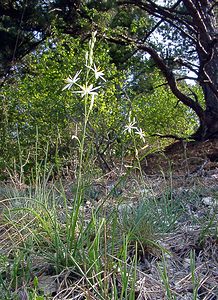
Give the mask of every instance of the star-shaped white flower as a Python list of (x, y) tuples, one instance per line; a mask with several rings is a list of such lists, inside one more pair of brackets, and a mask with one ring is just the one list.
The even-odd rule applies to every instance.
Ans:
[(93, 68), (89, 66), (86, 66), (93, 71), (95, 75), (96, 80), (98, 80), (100, 78), (105, 81), (106, 81), (104, 77), (102, 76), (104, 76), (104, 72), (101, 71), (101, 69), (99, 69), (94, 63), (94, 67)]
[(70, 89), (80, 78), (78, 77), (81, 72), (81, 70), (77, 72), (73, 78), (70, 76), (64, 81), (67, 83), (63, 89), (62, 90), (62, 91), (66, 89)]
[(82, 97), (87, 96), (85, 95), (89, 95), (96, 96), (98, 93), (95, 91), (97, 90), (101, 87), (99, 86), (93, 88), (93, 84), (92, 84), (88, 86), (84, 86), (78, 85), (81, 89), (80, 91), (73, 91), (73, 93), (80, 93)]
[(137, 124), (135, 123), (137, 122), (133, 121), (131, 122), (125, 126), (124, 132), (127, 131), (129, 132), (127, 133), (129, 133), (133, 132), (131, 131), (135, 129), (136, 131), (137, 129), (137, 127), (133, 125)]
[(136, 130), (138, 131), (134, 132), (139, 135), (140, 139), (142, 139), (143, 142), (145, 142), (145, 135), (142, 130), (141, 128), (139, 129)]

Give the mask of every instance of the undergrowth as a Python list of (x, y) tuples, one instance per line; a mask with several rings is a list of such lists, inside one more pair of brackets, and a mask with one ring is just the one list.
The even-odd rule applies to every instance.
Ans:
[[(13, 188), (3, 190), (5, 196), (1, 203), (2, 210), (1, 219), (0, 286), (0, 299), (22, 299), (20, 295), (26, 295), (27, 299), (137, 299), (139, 292), (137, 288), (140, 271), (139, 266), (144, 257), (152, 256), (163, 257), (163, 264), (159, 267), (160, 276), (166, 289), (167, 299), (177, 299), (171, 289), (168, 277), (165, 255), (170, 257), (172, 253), (164, 247), (161, 241), (165, 234), (177, 230), (179, 225), (178, 221), (184, 217), (187, 212), (185, 205), (187, 200), (184, 196), (180, 199), (167, 191), (157, 198), (146, 198), (142, 195), (141, 200), (134, 204), (125, 202), (122, 195), (117, 198), (112, 208), (110, 204), (111, 198), (107, 194), (101, 203), (106, 204), (99, 208), (99, 204), (93, 205), (93, 208), (86, 210), (86, 203), (80, 203), (77, 213), (71, 199), (67, 199), (63, 185), (57, 183), (48, 185), (43, 184), (34, 188), (30, 187), (24, 191)], [(216, 235), (217, 225), (216, 220), (213, 218), (202, 227), (201, 237), (202, 241), (207, 237)], [(195, 276), (195, 252), (190, 252), (190, 258), (193, 283), (195, 287), (193, 291), (193, 299), (197, 299), (198, 282)], [(47, 282), (43, 283), (44, 278), (52, 278)], [(49, 289), (47, 285), (52, 285), (53, 289)], [(193, 202), (190, 194), (189, 203)]]

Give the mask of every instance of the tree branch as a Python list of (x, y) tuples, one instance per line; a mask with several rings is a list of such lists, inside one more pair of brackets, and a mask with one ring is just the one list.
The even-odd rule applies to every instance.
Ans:
[(206, 38), (209, 43), (211, 39), (206, 26), (204, 22), (204, 18), (201, 12), (201, 15), (200, 13), (201, 9), (197, 9), (197, 8), (194, 4), (192, 0), (183, 0), (184, 5), (186, 6), (187, 10), (192, 16), (192, 17), (195, 21), (196, 26), (197, 25), (199, 31), (200, 28), (200, 35), (204, 35), (205, 38), (206, 36)]
[(164, 61), (159, 55), (156, 50), (155, 50), (150, 46), (134, 40), (128, 37), (123, 36), (119, 36), (119, 39), (111, 38), (109, 39), (112, 41), (119, 44), (119, 43), (126, 44), (126, 45), (131, 44), (138, 49), (150, 54), (150, 55), (166, 79), (172, 92), (181, 102), (189, 107), (194, 110), (198, 117), (201, 119), (204, 117), (204, 112), (201, 106), (197, 103), (191, 98), (179, 90), (178, 86), (177, 85), (176, 79), (173, 73), (169, 67), (168, 67)]
[[(181, 24), (185, 25), (189, 30), (191, 32), (195, 34), (196, 34), (196, 31), (192, 23), (188, 22), (187, 20), (183, 20), (180, 15), (180, 18), (177, 17), (176, 12), (174, 14), (175, 8), (174, 6), (177, 5), (177, 6), (183, 1), (181, 0), (180, 0), (170, 8), (166, 8), (159, 5), (158, 5), (152, 1), (146, 1), (145, 3), (140, 0), (119, 0), (121, 1), (117, 1), (117, 5), (120, 6), (124, 5), (128, 5), (130, 4), (140, 8), (145, 11), (146, 11), (152, 15), (159, 18), (165, 18), (165, 21), (169, 22), (169, 20), (174, 21), (172, 20), (177, 21)], [(169, 10), (173, 9), (172, 10), (172, 11)]]
[(180, 137), (176, 135), (170, 134), (164, 134), (154, 133), (156, 134), (152, 134), (149, 136), (164, 138), (171, 138), (176, 140), (180, 140), (181, 141), (186, 139), (181, 137)]

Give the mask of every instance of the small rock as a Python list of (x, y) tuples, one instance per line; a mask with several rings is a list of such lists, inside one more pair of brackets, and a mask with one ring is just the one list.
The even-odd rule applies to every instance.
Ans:
[(43, 291), (44, 295), (52, 295), (52, 293), (57, 292), (57, 284), (54, 278), (50, 276), (42, 275), (42, 276), (38, 278), (38, 289), (42, 291)]
[(123, 203), (119, 205), (117, 211), (118, 209), (118, 214), (128, 213), (132, 213), (134, 208), (134, 204), (132, 203)]
[(206, 197), (202, 198), (202, 201), (204, 205), (208, 206), (212, 206), (214, 203), (215, 202), (213, 198), (211, 197)]
[(188, 258), (184, 258), (183, 265), (185, 269), (189, 268), (191, 263), (191, 260)]
[[(185, 293), (187, 294), (183, 295), (182, 296), (177, 298), (179, 300), (192, 300), (193, 298), (193, 293)], [(199, 300), (198, 296), (196, 299)]]

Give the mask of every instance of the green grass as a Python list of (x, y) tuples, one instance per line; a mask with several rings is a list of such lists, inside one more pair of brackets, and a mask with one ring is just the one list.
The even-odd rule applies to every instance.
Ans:
[[(25, 196), (22, 192), (20, 197), (17, 190), (17, 195), (7, 199), (7, 205), (4, 209), (1, 227), (6, 229), (3, 236), (2, 259), (2, 265), (4, 262), (4, 269), (1, 269), (1, 293), (5, 296), (10, 293), (13, 300), (14, 294), (24, 286), (32, 285), (35, 277), (31, 270), (34, 269), (34, 261), (41, 260), (48, 264), (51, 271), (51, 276), (60, 274), (60, 273), (70, 269), (71, 277), (79, 278), (83, 278), (88, 286), (92, 288), (92, 293), (99, 299), (105, 299), (104, 293), (110, 295), (109, 288), (109, 283), (105, 281), (108, 276), (112, 278), (115, 271), (121, 263), (115, 261), (111, 258), (114, 254), (115, 250), (122, 253), (123, 250), (117, 248), (118, 243), (111, 248), (110, 243), (114, 243), (115, 236), (108, 236), (108, 232), (116, 233), (112, 225), (113, 223), (101, 216), (96, 215), (94, 210), (87, 217), (82, 210), (82, 199), (76, 200), (71, 208), (63, 192), (59, 194), (52, 189), (45, 190), (40, 189), (32, 194), (30, 192)], [(125, 240), (125, 248), (129, 242)], [(3, 273), (8, 274), (4, 279)], [(113, 249), (109, 254), (108, 249)], [(60, 201), (62, 201), (62, 207), (60, 207)], [(121, 260), (123, 254), (119, 254)], [(11, 253), (7, 256), (8, 251)]]
[[(171, 290), (167, 270), (167, 266), (164, 256), (171, 254), (159, 242), (166, 234), (172, 232), (178, 228), (178, 221), (187, 216), (187, 205), (193, 205), (194, 201), (198, 201), (196, 196), (197, 192), (175, 196), (172, 191), (167, 190), (161, 196), (147, 198), (143, 196), (134, 204), (126, 202), (121, 194), (116, 200), (112, 208), (110, 204), (111, 198), (102, 199), (103, 206), (96, 205), (91, 209), (85, 211), (84, 191), (82, 186), (78, 197), (74, 197), (74, 201), (67, 199), (64, 189), (60, 184), (47, 185), (43, 183), (34, 187), (30, 187), (25, 191), (20, 191), (15, 188), (5, 188), (2, 192), (5, 196), (1, 203), (2, 210), (1, 219), (0, 282), (0, 299), (19, 299), (19, 293), (26, 293), (30, 299), (53, 299), (51, 294), (45, 294), (38, 282), (43, 273), (49, 277), (56, 276), (64, 288), (56, 291), (63, 297), (69, 291), (73, 300), (79, 293), (86, 299), (137, 299), (136, 285), (138, 278), (138, 268), (140, 259), (148, 254), (157, 253), (163, 257), (163, 264), (159, 267), (160, 277), (166, 289), (167, 299), (176, 299)], [(198, 222), (202, 227), (201, 239), (205, 239), (209, 235), (214, 236), (217, 219), (209, 217), (210, 213)], [(195, 274), (195, 254), (191, 251), (191, 276), (193, 284), (193, 299), (197, 299), (198, 280)], [(70, 293), (69, 284), (75, 287)], [(191, 217), (192, 222), (196, 225), (196, 219)], [(204, 219), (209, 220), (202, 225)]]

